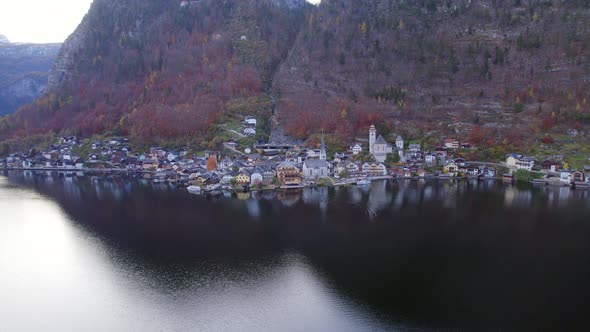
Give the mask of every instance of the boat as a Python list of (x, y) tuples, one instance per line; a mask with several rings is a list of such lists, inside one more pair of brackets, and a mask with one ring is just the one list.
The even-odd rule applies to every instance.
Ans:
[(187, 186), (187, 191), (192, 194), (200, 194), (202, 190), (202, 188), (198, 186), (194, 186), (192, 185), (188, 187)]
[(503, 177), (503, 181), (506, 182), (511, 183), (509, 182), (514, 182), (515, 180), (514, 175), (510, 174), (504, 174)]
[(206, 186), (205, 191), (210, 192), (216, 191), (220, 191), (222, 189), (222, 185), (220, 184), (211, 184)]
[(359, 186), (366, 186), (371, 184), (371, 181), (367, 180), (362, 179), (364, 180), (360, 180), (355, 183)]
[(287, 183), (280, 187), (282, 189), (300, 189), (305, 187), (302, 184), (298, 183)]

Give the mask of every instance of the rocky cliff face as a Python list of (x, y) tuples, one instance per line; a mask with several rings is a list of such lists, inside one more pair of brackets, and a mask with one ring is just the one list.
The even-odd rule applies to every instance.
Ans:
[(0, 116), (12, 113), (18, 109), (19, 107), (31, 102), (41, 95), (47, 84), (48, 73), (61, 45), (59, 44), (11, 44), (5, 36), (0, 36)]
[(496, 138), (516, 129), (534, 140), (548, 124), (583, 125), (590, 117), (590, 1), (410, 0), (325, 0), (318, 6), (307, 5), (303, 0), (202, 0), (181, 8), (178, 1), (134, 0), (95, 0), (88, 15), (63, 47), (50, 76), (50, 94), (30, 107), (5, 120), (4, 131), (0, 126), (0, 140), (25, 132), (42, 133), (67, 129), (81, 135), (91, 135), (107, 131), (156, 139), (195, 136), (200, 139), (212, 126), (245, 114), (258, 114), (265, 119), (275, 112), (275, 124), (287, 134), (302, 138), (321, 130), (337, 133), (343, 140), (365, 132), (368, 124), (375, 121), (391, 131), (403, 132), (416, 129), (422, 133), (457, 134), (478, 126), (506, 130), (492, 132)]
[(84, 45), (84, 37), (87, 32), (88, 21), (85, 17), (79, 26), (66, 40), (63, 44), (49, 72), (47, 80), (47, 91), (52, 91), (56, 89), (72, 74), (75, 67), (75, 57)]

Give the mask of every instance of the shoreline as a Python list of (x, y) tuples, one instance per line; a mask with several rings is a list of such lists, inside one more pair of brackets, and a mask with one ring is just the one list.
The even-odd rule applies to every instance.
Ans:
[[(502, 177), (490, 177), (476, 178), (467, 176), (463, 177), (442, 177), (431, 175), (422, 177), (416, 176), (409, 178), (399, 178), (390, 175), (386, 176), (370, 177), (347, 178), (348, 181), (336, 182), (332, 182), (327, 185), (302, 185), (298, 187), (289, 188), (285, 188), (281, 186), (276, 186), (272, 188), (268, 188), (250, 189), (245, 191), (241, 188), (223, 188), (212, 190), (203, 190), (202, 194), (208, 194), (219, 191), (244, 192), (252, 192), (275, 191), (283, 190), (285, 191), (302, 189), (307, 188), (328, 187), (357, 186), (357, 182), (361, 180), (376, 181), (416, 182), (421, 180), (442, 182), (455, 181), (474, 180), (478, 182), (485, 181), (496, 181), (508, 184), (513, 184), (524, 183), (540, 187), (568, 187), (572, 189), (585, 190), (590, 189), (590, 182), (588, 185), (557, 183), (553, 183), (546, 181), (543, 183), (533, 180), (529, 181), (520, 181), (516, 179), (508, 181)], [(144, 170), (133, 170), (117, 168), (102, 168), (98, 169), (90, 168), (84, 168), (80, 169), (74, 168), (40, 168), (6, 167), (0, 169), (0, 171), (33, 171), (63, 173), (93, 173), (82, 175), (106, 176), (115, 174), (124, 175), (153, 175), (157, 173), (156, 171)], [(160, 183), (172, 184), (181, 189), (186, 189), (190, 184), (184, 186), (172, 181), (164, 181)]]

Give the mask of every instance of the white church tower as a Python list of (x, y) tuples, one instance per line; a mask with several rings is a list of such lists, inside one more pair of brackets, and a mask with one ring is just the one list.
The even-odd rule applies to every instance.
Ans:
[(369, 152), (370, 154), (374, 154), (374, 147), (376, 140), (376, 129), (374, 125), (374, 124), (370, 126), (369, 135)]
[(321, 146), (320, 151), (320, 155), (319, 159), (322, 160), (327, 160), (326, 148), (325, 144), (324, 135), (322, 131)]

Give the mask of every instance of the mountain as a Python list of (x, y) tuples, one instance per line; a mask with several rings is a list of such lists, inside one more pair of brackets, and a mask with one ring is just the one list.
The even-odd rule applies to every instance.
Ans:
[(0, 116), (12, 113), (20, 107), (33, 101), (40, 96), (47, 85), (48, 74), (60, 48), (60, 44), (12, 44), (4, 35), (0, 35)]
[(170, 139), (189, 136), (202, 141), (208, 141), (214, 137), (203, 136), (211, 125), (241, 115), (257, 115), (265, 127), (264, 120), (271, 117), (270, 99), (267, 94), (274, 72), (286, 57), (304, 20), (305, 2), (292, 0), (209, 0), (193, 1), (95, 0), (79, 27), (65, 42), (49, 76), (49, 93), (0, 123), (0, 135), (5, 138), (14, 137), (27, 137), (65, 130), (81, 136), (110, 132), (151, 140)]
[(560, 128), (583, 128), (590, 114), (590, 0), (561, 1), (557, 0), (450, 0), (444, 1), (422, 0), (324, 0), (318, 7), (301, 0), (210, 0), (188, 1), (95, 0), (83, 22), (64, 44), (49, 77), (49, 93), (0, 122), (0, 139), (20, 138), (62, 131), (83, 136), (105, 133), (127, 135), (148, 141), (179, 140), (201, 147), (217, 145), (217, 132), (212, 125), (230, 123), (245, 115), (254, 115), (261, 119), (264, 130), (256, 137), (264, 141), (272, 131), (274, 140), (285, 134), (302, 139), (322, 130), (333, 133), (344, 143), (358, 135), (364, 135), (369, 124), (375, 122), (383, 134), (396, 132), (412, 139), (449, 135), (466, 137), (477, 144), (508, 145), (535, 140)]
[(364, 133), (371, 121), (385, 123), (392, 130), (417, 138), (436, 131), (455, 136), (483, 125), (489, 136), (512, 136), (502, 133), (519, 128), (519, 133), (532, 134), (512, 139), (532, 138), (544, 129), (543, 121), (568, 126), (578, 125), (588, 119), (590, 90), (590, 1), (500, 1), (468, 0), (442, 1), (374, 1), (337, 0), (324, 2), (307, 16), (307, 21), (287, 59), (276, 76), (275, 85), (282, 95), (280, 121), (288, 126), (287, 131), (303, 137), (322, 128), (348, 136)]

